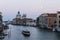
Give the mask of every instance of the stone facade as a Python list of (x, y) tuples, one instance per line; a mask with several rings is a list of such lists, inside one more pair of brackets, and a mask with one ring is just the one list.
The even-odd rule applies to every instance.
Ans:
[(47, 19), (48, 25), (47, 23), (48, 26), (47, 27), (51, 29), (55, 28), (56, 26), (57, 28), (56, 21), (57, 14), (52, 14), (54, 13), (50, 14), (52, 13), (48, 14)]
[(56, 20), (57, 14), (49, 13), (43, 13), (45, 14), (41, 14), (39, 17), (40, 23), (40, 27), (45, 28), (52, 29), (56, 27), (57, 27), (56, 22)]
[(41, 28), (46, 28), (47, 26), (47, 19), (46, 18), (47, 14), (41, 14), (39, 17), (39, 24)]
[(3, 29), (2, 18), (2, 12), (0, 12), (0, 33)]
[(26, 18), (26, 14), (23, 14), (23, 16), (20, 15), (20, 12), (18, 12), (18, 14), (17, 14), (15, 19), (14, 17), (12, 24), (19, 25), (23, 25), (32, 26), (36, 26), (36, 21), (34, 21), (34, 20), (30, 18)]

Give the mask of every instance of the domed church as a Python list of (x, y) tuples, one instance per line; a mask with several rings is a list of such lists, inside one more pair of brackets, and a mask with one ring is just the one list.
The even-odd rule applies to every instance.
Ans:
[(17, 13), (16, 18), (21, 18), (21, 15), (19, 11), (18, 10), (18, 15)]

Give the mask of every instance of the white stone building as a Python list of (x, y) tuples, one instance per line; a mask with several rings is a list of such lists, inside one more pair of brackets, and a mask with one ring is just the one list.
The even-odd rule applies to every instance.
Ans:
[(26, 25), (31, 26), (36, 26), (36, 21), (32, 19), (27, 19), (26, 21)]
[(57, 14), (57, 28), (56, 26), (58, 32), (59, 30), (60, 32), (60, 11), (58, 11)]
[(17, 17), (12, 20), (12, 24), (16, 24), (23, 25), (34, 26), (36, 26), (36, 21), (32, 20), (34, 19), (28, 18), (27, 19), (26, 14), (23, 14), (22, 17), (19, 11), (18, 10), (18, 14), (15, 16)]

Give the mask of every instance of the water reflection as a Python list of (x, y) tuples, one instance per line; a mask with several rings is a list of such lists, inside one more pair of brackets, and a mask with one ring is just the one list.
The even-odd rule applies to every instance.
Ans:
[[(5, 37), (4, 40), (59, 40), (60, 38), (60, 33), (52, 32), (44, 30), (38, 29), (40, 28), (33, 27), (29, 27), (21, 26), (17, 26), (9, 25), (10, 30), (9, 28), (8, 32), (8, 36)], [(22, 30), (25, 30), (27, 28), (30, 32), (31, 33), (30, 37), (26, 37), (23, 35), (22, 34)]]
[(8, 38), (12, 37), (11, 36), (11, 31), (9, 31), (8, 34)]

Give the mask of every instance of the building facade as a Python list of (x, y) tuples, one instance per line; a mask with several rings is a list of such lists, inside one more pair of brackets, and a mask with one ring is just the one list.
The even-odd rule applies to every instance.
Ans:
[(60, 11), (57, 11), (57, 13), (46, 13), (42, 14), (39, 16), (39, 20), (38, 21), (40, 22), (36, 23), (40, 25), (40, 27), (45, 28), (52, 29), (52, 31), (60, 31)]
[(60, 11), (57, 11), (57, 31), (60, 31)]
[(41, 14), (39, 17), (39, 24), (41, 28), (46, 28), (47, 26), (47, 17), (46, 19), (47, 14)]
[(57, 19), (56, 21), (57, 17), (57, 14), (53, 13), (49, 13), (47, 17), (47, 23), (48, 21), (47, 28), (52, 29), (57, 27), (57, 21), (56, 23)]
[(34, 20), (30, 18), (26, 18), (26, 25), (29, 26), (36, 26), (36, 20)]
[(29, 18), (26, 17), (26, 13), (25, 15), (24, 13), (22, 17), (19, 11), (18, 10), (18, 15), (17, 13), (16, 18), (13, 19), (12, 24), (18, 25), (22, 25), (31, 26), (36, 26), (36, 23), (33, 19)]
[(3, 31), (3, 27), (2, 24), (3, 24), (2, 21), (3, 23), (2, 18), (2, 12), (0, 12), (0, 32)]
[(40, 22), (40, 26), (41, 28), (45, 28), (52, 29), (57, 27), (57, 19), (56, 21), (57, 17), (57, 14), (53, 13), (43, 13), (45, 14), (41, 14), (39, 17)]

